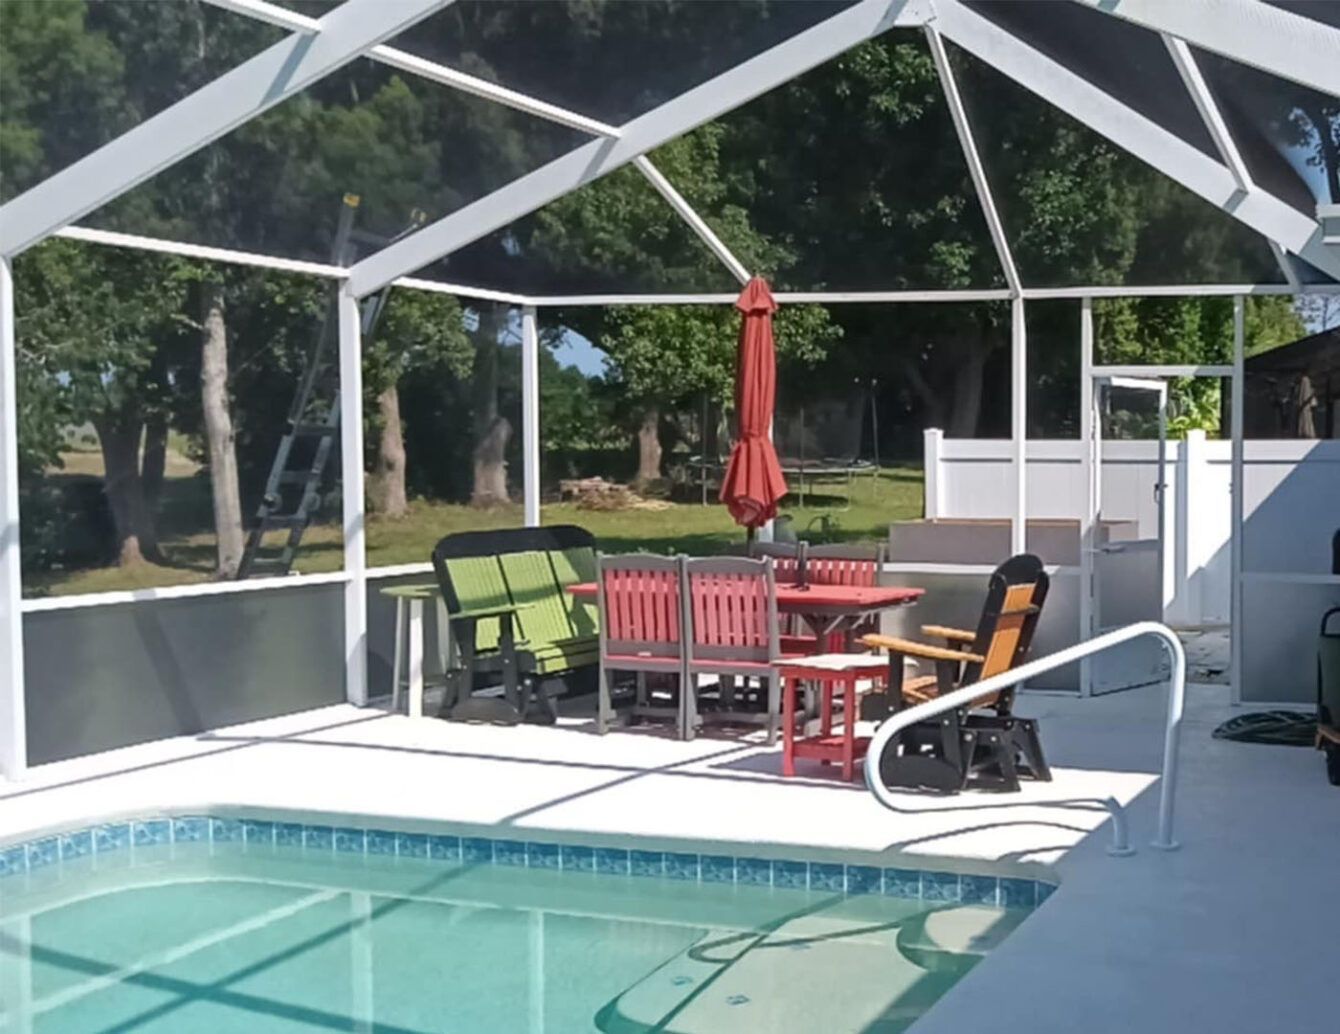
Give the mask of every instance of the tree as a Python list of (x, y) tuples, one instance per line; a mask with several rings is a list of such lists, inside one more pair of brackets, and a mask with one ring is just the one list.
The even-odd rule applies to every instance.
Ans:
[[(1099, 362), (1121, 365), (1220, 365), (1232, 362), (1233, 320), (1232, 298), (1122, 298), (1097, 300), (1094, 305), (1096, 356)], [(1287, 297), (1248, 297), (1244, 302), (1244, 345), (1246, 354), (1256, 354), (1300, 338), (1305, 329)], [(1222, 397), (1219, 381), (1205, 378), (1177, 378), (1171, 383), (1169, 428), (1174, 434), (1197, 428), (1212, 432), (1221, 432)]]
[[(179, 360), (186, 328), (181, 316), (189, 285), (189, 271), (180, 259), (137, 252), (112, 251), (62, 239), (51, 239), (27, 252), (15, 264), (17, 322), (22, 354), (32, 355), (50, 380), (36, 398), (45, 403), (53, 392), (63, 398), (59, 413), (75, 424), (90, 422), (97, 432), (105, 473), (105, 490), (115, 526), (117, 562), (123, 565), (161, 559), (154, 513), (146, 497), (141, 452), (146, 424), (162, 420), (170, 403), (173, 363)], [(51, 453), (52, 444), (29, 446), (31, 451)], [(59, 438), (60, 429), (47, 424), (43, 431)], [(151, 452), (145, 457), (154, 465), (158, 458)]]
[[(519, 251), (549, 278), (604, 282), (616, 290), (695, 291), (709, 285), (719, 289), (739, 288), (716, 258), (636, 170), (627, 167), (537, 212)], [(609, 356), (611, 382), (619, 386), (634, 409), (632, 432), (638, 456), (636, 482), (645, 486), (662, 478), (664, 411), (704, 392), (723, 400), (730, 396), (740, 316), (732, 307), (655, 307), (562, 312), (559, 318), (601, 348)], [(750, 268), (769, 271), (784, 267), (795, 258), (785, 247), (756, 233), (743, 206), (731, 201), (719, 156), (726, 128), (714, 123), (655, 151), (653, 162)], [(776, 320), (779, 356), (814, 362), (838, 334), (825, 310), (817, 307), (783, 307)]]
[(472, 372), (473, 426), (473, 480), (469, 505), (479, 508), (491, 508), (511, 501), (507, 480), (506, 454), (513, 428), (499, 406), (500, 367), (502, 348), (501, 338), (505, 331), (508, 312), (502, 305), (485, 303), (477, 309), (477, 324), (473, 334), (475, 354)]
[(88, 24), (88, 7), (82, 0), (5, 4), (0, 42), (0, 180), (0, 201), (5, 201), (95, 149), (135, 123), (122, 86), (125, 66), (121, 52), (105, 33)]
[(366, 412), (373, 412), (366, 402), (375, 401), (376, 448), (368, 490), (370, 509), (390, 518), (404, 517), (408, 509), (406, 453), (398, 384), (411, 373), (432, 377), (446, 369), (459, 379), (470, 375), (475, 351), (464, 329), (462, 308), (453, 296), (395, 289), (390, 296), (375, 335), (365, 343), (363, 362)]
[[(115, 43), (122, 55), (121, 91), (133, 121), (140, 121), (247, 58), (267, 36), (263, 27), (237, 19), (215, 19), (199, 4), (162, 5), (150, 19), (119, 5), (96, 5), (89, 9), (89, 27)], [(235, 576), (243, 549), (242, 512), (233, 418), (229, 393), (227, 304), (224, 279), (211, 266), (201, 265), (197, 270), (199, 387), (216, 536), (216, 573), (223, 578)], [(201, 233), (223, 243), (234, 243), (224, 236), (252, 200), (235, 188), (229, 153), (247, 147), (247, 134), (239, 133), (198, 153), (185, 164), (116, 200), (100, 217), (108, 222), (127, 224), (134, 232), (186, 239)], [(155, 469), (166, 445), (166, 428), (161, 420), (153, 422)], [(156, 468), (150, 481), (162, 482)]]
[[(683, 405), (705, 394), (722, 405), (728, 405), (733, 396), (740, 314), (732, 307), (662, 306), (614, 309), (609, 314), (609, 331), (599, 342), (610, 358), (612, 382), (640, 405), (637, 482), (648, 485), (662, 477), (661, 417), (663, 406)], [(774, 332), (779, 364), (813, 365), (825, 355), (829, 344), (841, 334), (823, 309), (816, 306), (783, 306), (774, 317)]]

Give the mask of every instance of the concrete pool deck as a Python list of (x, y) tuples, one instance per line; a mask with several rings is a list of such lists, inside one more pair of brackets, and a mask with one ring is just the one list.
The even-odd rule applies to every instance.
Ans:
[[(598, 737), (581, 717), (554, 728), (465, 726), (340, 705), (42, 767), (23, 783), (0, 784), (0, 842), (95, 822), (106, 817), (222, 808), (335, 814), (409, 828), (429, 822), (480, 824), (511, 830), (772, 845), (794, 850), (880, 852), (893, 864), (965, 869), (1032, 867), (1060, 878), (1060, 890), (916, 1025), (916, 1032), (962, 1031), (967, 1024), (1048, 1031), (1334, 1031), (1335, 1015), (1323, 992), (1335, 978), (1334, 926), (1325, 919), (1340, 857), (1340, 791), (1327, 785), (1320, 756), (1307, 750), (1211, 741), (1210, 730), (1231, 713), (1223, 687), (1192, 687), (1182, 734), (1182, 773), (1177, 795), (1178, 853), (1151, 850), (1166, 690), (1153, 687), (1090, 700), (1029, 694), (1019, 709), (1039, 717), (1056, 780), (1013, 795), (969, 793), (950, 798), (900, 794), (898, 812), (884, 810), (867, 791), (810, 768), (794, 781), (780, 778), (780, 751), (751, 740), (704, 738), (684, 744), (653, 728)], [(1103, 796), (1129, 802), (1134, 858), (1110, 858)]]

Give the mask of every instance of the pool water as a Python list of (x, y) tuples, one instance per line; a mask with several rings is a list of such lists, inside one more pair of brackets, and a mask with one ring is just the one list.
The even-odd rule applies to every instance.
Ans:
[(688, 883), (671, 879), (366, 857), (311, 859), (299, 850), (225, 851), (206, 843), (136, 849), (134, 862), (88, 864), (83, 872), (36, 873), (0, 898), (0, 1029), (24, 1034), (339, 1031), (432, 1034), (443, 1032), (781, 1032), (902, 1032), (1025, 917), (1023, 910), (731, 884)]

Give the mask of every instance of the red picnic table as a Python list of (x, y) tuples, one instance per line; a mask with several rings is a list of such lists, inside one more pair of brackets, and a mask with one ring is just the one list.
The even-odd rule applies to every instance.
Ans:
[[(776, 586), (777, 607), (780, 613), (797, 615), (821, 642), (831, 633), (844, 631), (858, 624), (869, 615), (883, 610), (915, 603), (925, 592), (923, 588), (812, 584), (804, 585), (780, 581)], [(598, 595), (596, 582), (572, 584), (567, 591), (577, 598), (594, 602)]]

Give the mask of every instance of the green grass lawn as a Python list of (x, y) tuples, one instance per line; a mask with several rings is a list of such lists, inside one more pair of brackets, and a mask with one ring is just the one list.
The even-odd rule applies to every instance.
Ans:
[[(665, 509), (635, 509), (609, 512), (585, 510), (569, 503), (544, 505), (541, 517), (546, 524), (569, 523), (585, 527), (595, 535), (601, 549), (610, 553), (642, 550), (709, 555), (744, 540), (745, 535), (720, 504), (668, 503)], [(815, 541), (882, 541), (890, 521), (920, 518), (923, 512), (923, 479), (920, 467), (900, 466), (883, 468), (878, 478), (860, 477), (854, 486), (850, 507), (844, 510), (845, 486), (818, 486), (816, 495), (808, 489), (804, 508), (791, 495), (781, 512), (792, 515), (797, 536)], [(435, 541), (453, 532), (520, 525), (523, 519), (520, 504), (481, 511), (463, 505), (415, 499), (407, 516), (397, 520), (369, 518), (367, 564), (372, 567), (427, 561)], [(27, 595), (66, 595), (206, 582), (212, 578), (213, 534), (164, 537), (163, 550), (170, 563), (47, 572), (24, 579)], [(307, 529), (296, 566), (298, 572), (313, 573), (338, 570), (343, 562), (340, 526), (325, 523)]]

